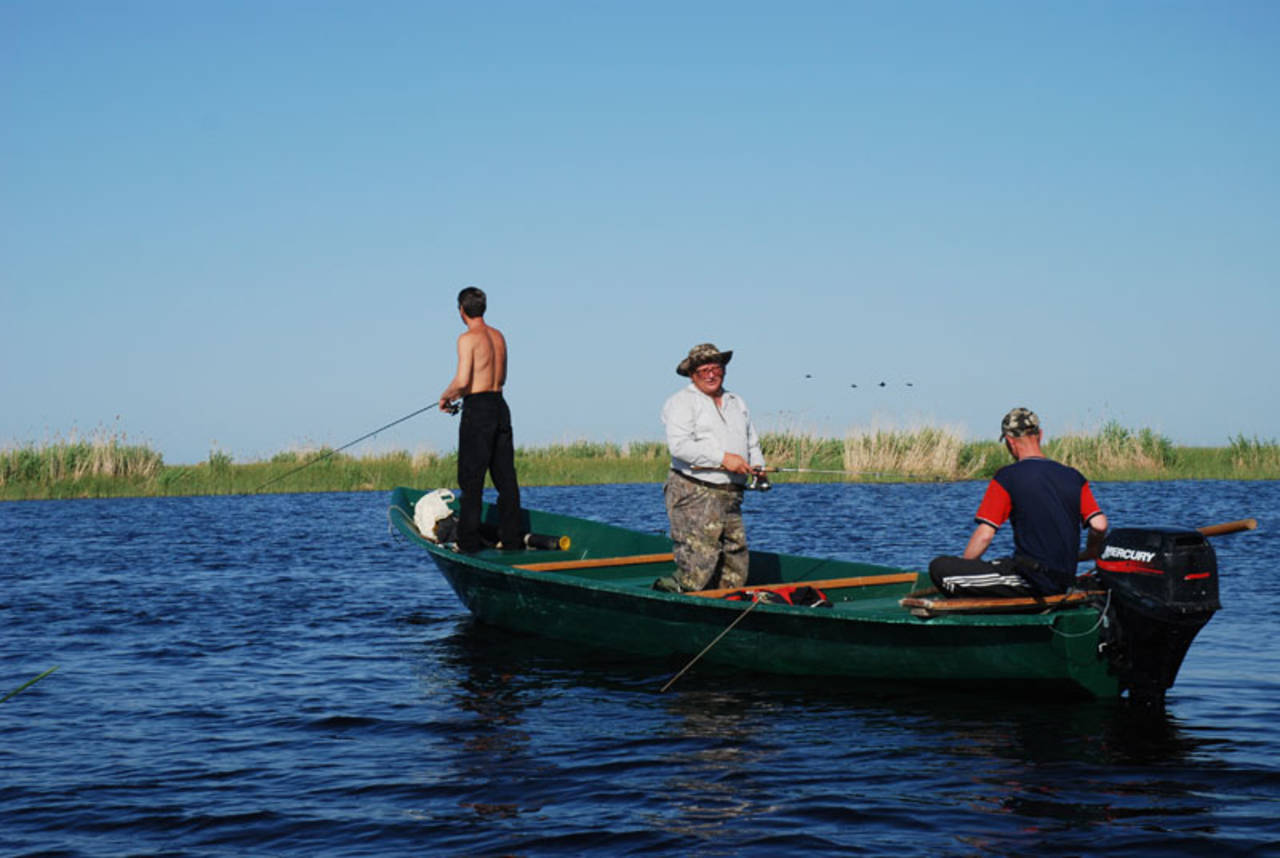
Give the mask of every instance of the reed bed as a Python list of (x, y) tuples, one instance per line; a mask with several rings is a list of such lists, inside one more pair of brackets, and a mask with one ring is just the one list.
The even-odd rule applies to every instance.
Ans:
[(118, 433), (99, 432), (87, 440), (75, 438), (41, 443), (30, 443), (0, 450), (0, 490), (13, 485), (48, 485), (66, 483), (108, 482), (143, 485), (155, 479), (164, 468), (162, 455), (143, 444), (129, 443), (127, 437)]
[(1260, 441), (1256, 436), (1251, 439), (1240, 434), (1231, 440), (1227, 452), (1234, 470), (1244, 475), (1257, 473), (1262, 474), (1280, 471), (1280, 444), (1276, 440)]
[[(226, 451), (212, 450), (205, 461), (190, 465), (166, 466), (161, 455), (145, 445), (133, 444), (117, 434), (0, 449), (0, 500), (129, 496), (159, 496), (341, 491), (385, 491), (399, 484), (428, 488), (456, 486), (456, 456), (452, 453), (395, 451), (356, 456), (327, 449), (285, 451), (260, 461), (238, 462)], [(1000, 443), (992, 441), (964, 441), (956, 430), (929, 426), (909, 429), (854, 429), (842, 439), (823, 438), (812, 432), (793, 430), (766, 433), (760, 443), (772, 467), (810, 469), (837, 473), (779, 473), (773, 482), (944, 480), (983, 479), (1011, 460)], [(1150, 429), (1131, 430), (1111, 422), (1092, 435), (1070, 435), (1047, 440), (1046, 454), (1080, 469), (1092, 480), (1191, 479), (1280, 479), (1280, 443), (1240, 435), (1222, 447), (1180, 447)], [(664, 479), (670, 459), (663, 441), (603, 442), (575, 441), (516, 450), (516, 465), (522, 485), (583, 485), (617, 483), (656, 483)]]
[(836, 439), (822, 438), (811, 432), (794, 431), (770, 432), (760, 436), (761, 448), (769, 467), (792, 468), (837, 469), (842, 467), (841, 461), (843, 453), (841, 442)]
[(611, 442), (580, 441), (539, 447), (523, 447), (516, 450), (516, 465), (521, 483), (525, 485), (570, 485), (651, 482), (661, 479), (669, 463), (666, 445), (660, 442), (634, 442), (623, 445)]
[(919, 479), (952, 480), (972, 479), (978, 475), (988, 459), (987, 451), (977, 447), (976, 452), (952, 429), (928, 426), (909, 430), (869, 429), (852, 431), (843, 439), (843, 469), (857, 475), (870, 475)]
[(1134, 432), (1113, 421), (1106, 424), (1094, 435), (1070, 435), (1059, 438), (1050, 438), (1045, 445), (1045, 451), (1048, 456), (1076, 468), (1086, 474), (1107, 474), (1116, 479), (1160, 478), (1168, 476), (1177, 463), (1175, 447), (1169, 439), (1149, 429), (1144, 429)]

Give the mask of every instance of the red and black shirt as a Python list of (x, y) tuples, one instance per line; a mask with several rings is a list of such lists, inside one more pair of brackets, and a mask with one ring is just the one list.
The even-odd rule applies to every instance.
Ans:
[(1086, 478), (1075, 469), (1045, 458), (1025, 458), (1000, 469), (989, 484), (974, 520), (997, 529), (1007, 520), (1012, 520), (1016, 552), (1034, 559), (1068, 580), (1074, 577), (1080, 546), (1080, 528), (1102, 512), (1093, 496)]

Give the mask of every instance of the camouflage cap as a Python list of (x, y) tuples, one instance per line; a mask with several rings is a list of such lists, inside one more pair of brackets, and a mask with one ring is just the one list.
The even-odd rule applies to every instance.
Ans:
[(678, 375), (688, 377), (694, 369), (704, 364), (711, 363), (718, 363), (723, 366), (729, 362), (733, 354), (732, 350), (721, 352), (714, 344), (704, 343), (695, 346), (690, 350), (687, 357), (677, 366), (676, 371)]
[(1020, 437), (1032, 434), (1038, 434), (1040, 430), (1040, 422), (1038, 416), (1029, 409), (1022, 407), (1011, 409), (1004, 417), (1001, 423), (1001, 436)]

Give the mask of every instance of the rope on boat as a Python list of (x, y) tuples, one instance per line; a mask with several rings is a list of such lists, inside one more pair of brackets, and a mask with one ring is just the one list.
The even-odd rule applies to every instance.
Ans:
[(727, 627), (660, 689), (660, 693), (664, 692), (685, 673), (707, 652), (745, 617), (759, 602), (753, 599), (747, 608), (738, 615), (731, 624)]
[(1110, 603), (1112, 596), (1112, 592), (1108, 587), (1106, 599), (1099, 614), (1098, 621), (1089, 629), (1080, 633), (1068, 633), (1060, 631), (1053, 625), (1050, 625), (1050, 629), (1054, 634), (1067, 638), (1076, 638), (1089, 636), (1096, 632), (1104, 622)]

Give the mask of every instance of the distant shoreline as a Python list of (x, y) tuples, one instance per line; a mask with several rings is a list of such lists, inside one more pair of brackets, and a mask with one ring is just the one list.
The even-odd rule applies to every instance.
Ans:
[[(204, 463), (167, 466), (158, 452), (111, 437), (85, 441), (23, 446), (0, 450), (0, 500), (24, 500), (389, 490), (399, 485), (430, 488), (456, 485), (456, 455), (395, 451), (360, 458), (326, 449), (278, 454), (266, 461), (237, 463), (226, 453), (214, 451)], [(950, 482), (987, 479), (1011, 459), (997, 441), (964, 441), (942, 429), (926, 428), (907, 431), (876, 431), (836, 439), (795, 432), (765, 434), (761, 443), (768, 464), (782, 470), (769, 476), (772, 483), (909, 482)], [(1223, 447), (1178, 446), (1148, 429), (1133, 431), (1112, 423), (1093, 435), (1047, 439), (1047, 455), (1077, 468), (1093, 481), (1237, 480), (1280, 480), (1280, 443), (1239, 436)], [(653, 440), (624, 445), (584, 441), (517, 450), (516, 465), (522, 486), (658, 483), (664, 479), (670, 463), (665, 443)]]

